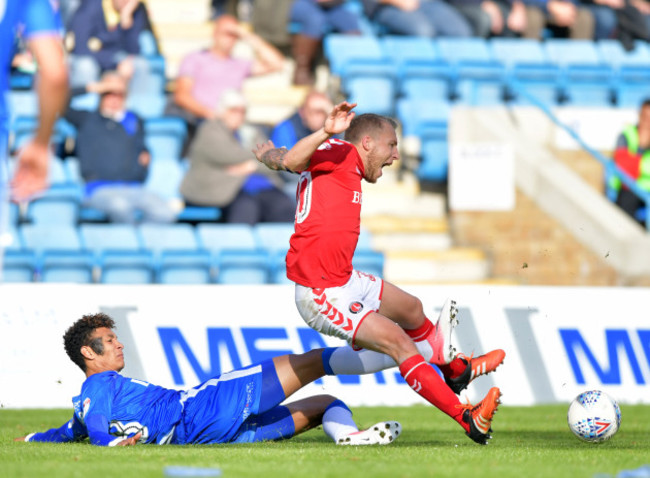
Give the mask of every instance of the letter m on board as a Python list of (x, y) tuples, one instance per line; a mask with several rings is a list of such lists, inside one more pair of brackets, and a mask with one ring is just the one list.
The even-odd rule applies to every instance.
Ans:
[[(641, 371), (628, 331), (623, 329), (605, 329), (608, 364), (600, 364), (594, 355), (590, 347), (577, 329), (560, 329), (559, 331), (577, 384), (586, 384), (581, 365), (588, 363), (603, 384), (621, 385), (621, 366), (623, 361), (619, 359), (619, 352), (623, 352), (623, 356), (627, 358), (634, 377), (637, 384), (645, 384), (645, 380)], [(650, 331), (644, 330), (638, 330), (638, 335), (640, 339), (649, 364), (650, 364)], [(585, 360), (579, 361), (580, 351)]]

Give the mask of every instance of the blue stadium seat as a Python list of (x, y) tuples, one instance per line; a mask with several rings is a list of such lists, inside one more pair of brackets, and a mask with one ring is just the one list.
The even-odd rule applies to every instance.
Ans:
[(199, 240), (200, 246), (205, 249), (216, 252), (226, 249), (241, 249), (254, 250), (258, 249), (258, 243), (252, 226), (245, 224), (217, 224), (201, 223), (196, 226), (196, 230)]
[(392, 116), (394, 112), (396, 91), (395, 88), (395, 80), (381, 76), (358, 76), (346, 80), (344, 89), (347, 94), (347, 101), (358, 104), (355, 110), (357, 114), (372, 113), (388, 116)]
[(646, 41), (638, 40), (634, 42), (634, 49), (630, 51), (626, 51), (619, 40), (597, 40), (596, 47), (599, 54), (609, 65), (616, 69), (626, 66), (646, 66), (650, 65), (650, 50)]
[(106, 249), (101, 252), (98, 265), (101, 270), (100, 282), (106, 284), (149, 284), (155, 282), (155, 273), (156, 271), (154, 258), (151, 251), (141, 250), (117, 250)]
[[(459, 97), (461, 101), (468, 103), (472, 100), (479, 101), (479, 96), (472, 93), (474, 89), (485, 90), (484, 94), (489, 95), (485, 102), (490, 104), (494, 103), (494, 97), (500, 98), (504, 86), (505, 68), (502, 64), (494, 59), (492, 52), (487, 41), (481, 38), (440, 38), (435, 40), (440, 51), (440, 57), (453, 68), (451, 84), (454, 88), (450, 91), (452, 98)], [(484, 87), (489, 84), (489, 88)]]
[(100, 253), (107, 250), (118, 251), (135, 251), (142, 250), (142, 245), (135, 226), (124, 224), (81, 224), (79, 227), (80, 236), (86, 249)]
[(38, 262), (38, 273), (42, 282), (64, 282), (87, 283), (92, 282), (93, 258), (89, 252), (83, 249), (81, 240), (74, 226), (46, 225), (38, 225), (26, 224), (21, 227), (19, 232), (21, 236), (23, 245), (26, 250), (32, 250), (36, 253)]
[(38, 116), (38, 96), (35, 90), (10, 90), (7, 95), (7, 99), (8, 109), (11, 115), (10, 124), (19, 116), (36, 117)]
[(610, 66), (604, 65), (593, 66), (591, 65), (569, 65), (565, 71), (563, 83), (563, 89), (564, 103), (571, 105), (578, 106), (613, 107), (614, 87), (613, 83), (614, 77), (614, 73)]
[(458, 64), (456, 71), (457, 73), (457, 82), (455, 92), (456, 101), (459, 103), (478, 106), (493, 105), (498, 105), (503, 104), (505, 96), (506, 80), (506, 71), (504, 67), (498, 63), (483, 63), (463, 62)]
[(532, 102), (527, 95), (530, 95), (543, 104), (547, 106), (553, 106), (558, 104), (562, 87), (561, 69), (556, 65), (552, 64), (521, 64), (515, 65), (509, 78), (507, 87), (509, 100), (516, 104), (531, 104)]
[(406, 74), (401, 80), (399, 86), (399, 95), (405, 98), (418, 100), (423, 98), (444, 101), (449, 101), (451, 98), (451, 92), (449, 68), (446, 64), (440, 69), (435, 69), (435, 64), (426, 72), (420, 71), (415, 74)]
[(177, 159), (165, 157), (159, 158), (151, 162), (145, 184), (147, 189), (157, 193), (165, 198), (180, 198), (179, 187), (185, 173), (181, 164)]
[(71, 98), (70, 105), (71, 108), (79, 110), (94, 111), (99, 107), (99, 102), (100, 98), (97, 93), (86, 93), (84, 94), (78, 95)]
[(620, 107), (633, 108), (638, 108), (643, 101), (650, 97), (650, 65), (640, 66), (630, 65), (628, 66), (623, 66), (619, 69), (616, 83), (614, 87), (617, 105)]
[[(38, 126), (38, 120), (37, 116), (16, 116), (11, 125), (10, 149), (14, 150), (23, 146), (28, 140), (32, 138)], [(70, 123), (59, 117), (54, 126), (51, 141), (51, 143), (56, 144), (63, 143), (67, 137), (75, 137), (76, 131)]]
[(270, 254), (270, 283), (275, 284), (293, 284), (293, 281), (289, 280), (286, 275), (286, 252), (277, 251)]
[(20, 219), (20, 210), (18, 204), (14, 203), (15, 202), (11, 202), (9, 203), (8, 212), (8, 223), (10, 227), (12, 226), (16, 226), (18, 223)]
[(377, 64), (382, 64), (386, 58), (379, 41), (377, 37), (370, 35), (350, 35), (344, 34), (332, 33), (325, 36), (323, 43), (323, 48), (324, 54), (330, 65), (330, 69), (334, 75), (345, 76), (350, 68), (354, 68), (354, 65), (360, 62), (365, 62), (366, 66), (371, 66), (373, 61)]
[(217, 273), (216, 278), (216, 282), (220, 284), (266, 284), (270, 282), (271, 266), (270, 254), (266, 251), (242, 249), (225, 249), (216, 254), (215, 259), (215, 265)]
[(187, 126), (183, 119), (176, 117), (160, 117), (156, 118), (150, 118), (145, 121), (145, 142), (151, 154), (154, 161), (160, 159), (171, 159), (180, 161), (184, 142), (187, 134)]
[(558, 39), (547, 39), (544, 45), (549, 60), (562, 68), (572, 65), (603, 65), (605, 60), (600, 55), (596, 47), (596, 43), (590, 40)]
[(429, 62), (434, 62), (440, 60), (440, 52), (438, 51), (437, 44), (427, 37), (392, 35), (386, 35), (380, 39), (380, 44), (385, 56), (396, 64), (399, 69), (408, 68), (408, 64), (412, 62), (420, 63)]
[(33, 282), (35, 278), (35, 274), (37, 270), (37, 261), (36, 254), (32, 251), (28, 251), (13, 249), (8, 249), (4, 251), (3, 268), (0, 282), (23, 283)]
[(289, 240), (294, 231), (294, 223), (259, 223), (254, 226), (254, 232), (257, 237), (259, 246), (262, 248), (272, 252), (280, 252), (286, 254), (289, 248)]
[(69, 225), (50, 225), (26, 224), (19, 227), (19, 233), (21, 237), (21, 241), (25, 249), (30, 249), (39, 252), (46, 250), (77, 251), (83, 250), (82, 243), (76, 227)]
[(446, 181), (448, 173), (448, 144), (446, 132), (441, 132), (438, 134), (429, 134), (421, 138), (421, 162), (416, 171), (416, 176), (422, 181), (429, 181), (441, 183)]
[(512, 69), (516, 64), (527, 63), (540, 64), (549, 63), (549, 58), (540, 41), (533, 39), (501, 38), (496, 37), (490, 40), (489, 46), (492, 51), (492, 57), (501, 63), (508, 69)]
[(378, 277), (383, 277), (384, 261), (384, 254), (378, 251), (366, 250), (356, 250), (352, 260), (354, 269), (359, 271), (368, 273)]
[(156, 254), (159, 254), (166, 250), (195, 250), (199, 249), (198, 240), (194, 228), (187, 224), (141, 224), (137, 228), (141, 238), (144, 248), (151, 250)]
[(74, 283), (79, 283), (84, 284), (93, 283), (94, 258), (92, 253), (88, 251), (67, 251), (45, 250), (42, 255), (39, 267), (39, 277), (41, 282)]
[(182, 211), (178, 214), (177, 219), (179, 221), (196, 223), (205, 222), (214, 222), (219, 220), (222, 215), (221, 209), (216, 207), (190, 206), (185, 206)]
[(209, 251), (197, 249), (193, 250), (187, 249), (185, 250), (163, 250), (158, 261), (156, 282), (163, 284), (207, 284), (212, 282), (212, 257)]
[(490, 63), (494, 61), (494, 58), (486, 40), (481, 38), (474, 37), (470, 38), (462, 38), (442, 37), (434, 40), (440, 53), (440, 58), (450, 63), (458, 63), (468, 61)]
[(367, 229), (365, 227), (361, 227), (358, 241), (357, 246), (357, 250), (373, 250), (372, 241), (372, 233)]
[(428, 131), (439, 131), (441, 128), (446, 130), (449, 118), (451, 103), (447, 100), (407, 98), (398, 100), (397, 105), (397, 117), (402, 124), (403, 134), (406, 136), (417, 136), (424, 134)]
[(77, 224), (79, 217), (80, 205), (78, 197), (68, 196), (61, 196), (49, 195), (30, 201), (27, 210), (26, 219), (33, 224), (68, 225), (73, 226)]
[(152, 88), (152, 94), (130, 94), (127, 99), (126, 106), (128, 109), (134, 112), (144, 119), (155, 118), (163, 116), (167, 100), (166, 96), (162, 93), (157, 93), (158, 89)]

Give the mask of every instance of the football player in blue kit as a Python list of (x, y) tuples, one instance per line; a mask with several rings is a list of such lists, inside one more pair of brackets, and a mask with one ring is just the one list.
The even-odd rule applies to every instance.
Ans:
[(288, 438), (321, 424), (326, 434), (340, 445), (390, 444), (402, 433), (400, 424), (393, 421), (380, 422), (366, 430), (359, 431), (347, 406), (331, 395), (317, 395), (281, 405), (285, 399), (304, 386), (325, 375), (328, 359), (334, 349), (317, 349), (301, 354), (284, 355), (216, 376), (193, 388), (184, 391), (168, 389), (139, 380), (124, 377), (117, 373), (125, 367), (123, 348), (114, 331), (114, 321), (104, 313), (84, 316), (73, 324), (64, 334), (64, 346), (69, 358), (83, 370), (87, 377), (81, 388), (81, 394), (73, 399), (74, 411), (72, 419), (60, 427), (18, 438), (17, 441), (45, 442), (63, 442), (78, 441), (88, 437), (91, 444), (103, 446), (132, 445), (138, 443), (175, 444), (247, 443)]
[[(0, 0), (0, 273), (2, 268), (2, 236), (6, 227), (8, 201), (10, 196), (17, 201), (25, 200), (46, 187), (49, 156), (49, 140), (57, 115), (63, 108), (67, 100), (68, 76), (61, 36), (61, 23), (57, 13), (49, 0)], [(9, 114), (6, 95), (9, 90), (10, 68), (14, 53), (17, 34), (25, 41), (38, 65), (38, 72), (36, 86), (39, 99), (39, 124), (34, 136), (21, 150), (12, 182), (9, 189), (8, 160)]]

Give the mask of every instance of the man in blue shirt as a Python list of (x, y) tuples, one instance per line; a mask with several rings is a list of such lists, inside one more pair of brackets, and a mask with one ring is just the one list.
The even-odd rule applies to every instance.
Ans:
[(77, 441), (89, 437), (91, 444), (102, 446), (133, 445), (137, 443), (172, 444), (247, 443), (288, 438), (321, 424), (326, 434), (340, 445), (389, 444), (401, 434), (401, 425), (393, 421), (382, 422), (360, 432), (352, 419), (352, 414), (343, 402), (330, 395), (319, 395), (280, 405), (285, 399), (304, 386), (326, 374), (329, 358), (335, 349), (316, 349), (300, 355), (285, 355), (216, 376), (187, 391), (167, 389), (139, 380), (123, 377), (118, 373), (125, 365), (122, 345), (114, 332), (115, 322), (104, 313), (83, 316), (67, 330), (64, 336), (64, 345), (69, 358), (82, 369), (87, 377), (78, 396), (73, 398), (74, 412), (72, 419), (60, 427), (18, 438), (17, 441), (60, 442)]

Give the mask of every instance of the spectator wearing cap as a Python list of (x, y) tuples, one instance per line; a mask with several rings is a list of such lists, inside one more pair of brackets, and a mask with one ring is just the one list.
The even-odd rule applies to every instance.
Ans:
[(282, 190), (283, 182), (279, 174), (261, 165), (254, 157), (250, 149), (244, 148), (241, 143), (239, 132), (245, 121), (246, 111), (246, 101), (240, 93), (232, 88), (222, 92), (215, 118), (203, 122), (198, 129), (189, 149), (190, 166), (181, 183), (180, 192), (187, 205), (218, 207), (222, 209), (224, 221), (228, 223), (246, 223), (252, 225), (261, 222), (293, 222), (296, 203)]
[(143, 120), (134, 113), (126, 109), (125, 102), (127, 91), (127, 81), (118, 72), (105, 72), (100, 82), (88, 84), (84, 91), (98, 93), (100, 97), (99, 108), (95, 112), (68, 108), (64, 116), (77, 129), (76, 144), (76, 154), (80, 162), (81, 175), (85, 182), (85, 201), (88, 206), (105, 212), (111, 222), (126, 223), (146, 222), (167, 223), (175, 221), (176, 214), (172, 206), (163, 198), (146, 188), (145, 184), (151, 157), (145, 146)]

